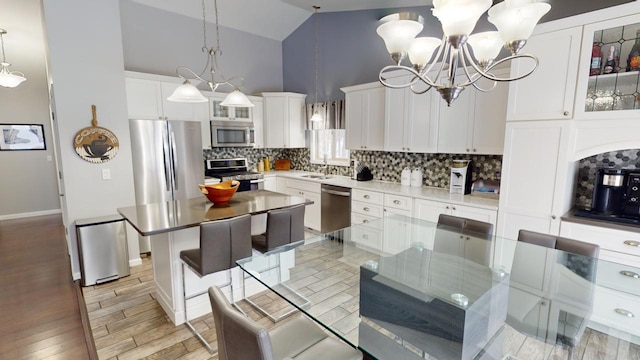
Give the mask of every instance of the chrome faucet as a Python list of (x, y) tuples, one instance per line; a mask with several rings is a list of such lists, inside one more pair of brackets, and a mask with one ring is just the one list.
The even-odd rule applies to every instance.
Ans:
[(324, 160), (324, 176), (327, 177), (328, 175), (328, 168), (327, 157), (325, 153), (323, 160)]

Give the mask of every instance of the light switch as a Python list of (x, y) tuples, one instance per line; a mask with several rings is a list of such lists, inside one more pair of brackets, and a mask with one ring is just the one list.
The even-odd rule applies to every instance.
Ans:
[(111, 179), (110, 169), (106, 168), (104, 169), (102, 169), (102, 178), (103, 180), (107, 180)]

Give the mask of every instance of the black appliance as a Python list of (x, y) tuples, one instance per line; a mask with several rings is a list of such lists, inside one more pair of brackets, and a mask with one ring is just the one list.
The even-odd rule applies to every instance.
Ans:
[[(248, 171), (248, 162), (246, 158), (236, 158), (232, 159), (221, 159), (205, 160), (205, 177), (219, 181), (225, 181), (236, 180), (241, 182), (237, 191), (245, 191), (263, 189), (264, 187), (264, 177), (262, 173)], [(210, 183), (206, 178), (204, 183)]]
[(622, 169), (599, 169), (597, 172), (594, 187), (591, 209), (581, 209), (576, 212), (576, 216), (586, 217), (623, 223), (640, 224), (640, 170)]

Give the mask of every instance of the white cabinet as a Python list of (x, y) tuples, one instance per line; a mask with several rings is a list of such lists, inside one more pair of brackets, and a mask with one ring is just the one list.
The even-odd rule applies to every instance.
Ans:
[(534, 121), (530, 122), (507, 122), (504, 156), (503, 160), (501, 190), (498, 217), (498, 236), (516, 240), (520, 228), (543, 233), (559, 234), (560, 216), (571, 208), (573, 201), (573, 185), (575, 170), (575, 163), (568, 163), (567, 156), (569, 148), (568, 143), (570, 125), (569, 121)]
[(290, 179), (286, 179), (286, 193), (290, 195), (303, 197), (315, 203), (306, 206), (304, 222), (305, 227), (320, 231), (321, 226), (321, 184), (314, 182)]
[(497, 212), (493, 210), (451, 203), (436, 201), (421, 199), (414, 199), (414, 206), (413, 217), (430, 222), (437, 223), (440, 214), (452, 215), (490, 223), (494, 225), (494, 232), (497, 219)]
[[(433, 90), (423, 94), (414, 94), (409, 88), (399, 89), (385, 88), (385, 106), (384, 151), (424, 152), (435, 152), (437, 148), (437, 109), (435, 102), (440, 100), (439, 94)], [(404, 76), (397, 79), (407, 83), (411, 78)]]
[(340, 88), (345, 94), (347, 148), (354, 150), (384, 150), (384, 128), (385, 106), (385, 88), (378, 82), (344, 88)]
[(251, 116), (253, 121), (255, 142), (254, 148), (265, 148), (264, 122), (264, 104), (262, 98), (250, 97), (250, 99), (255, 106), (250, 110), (252, 111)]
[[(569, 119), (573, 117), (573, 111), (582, 32), (581, 26), (557, 31), (537, 34), (530, 37), (521, 53), (534, 54), (539, 60), (539, 66), (532, 74), (525, 78), (510, 82), (507, 121)], [(517, 59), (512, 62), (511, 69), (512, 77), (524, 74), (533, 66), (532, 61), (528, 59)]]
[(210, 120), (219, 121), (251, 122), (254, 108), (246, 107), (232, 107), (222, 106), (221, 103), (228, 94), (213, 92), (208, 98), (209, 112)]
[[(158, 119), (181, 120), (194, 120), (195, 116), (193, 103), (177, 103), (166, 100), (180, 84), (179, 79), (138, 73), (126, 72), (126, 76), (125, 80), (128, 112), (128, 117), (132, 119)], [(155, 80), (156, 78), (161, 78), (168, 81)]]
[(264, 177), (264, 190), (278, 192), (277, 183), (277, 178), (272, 176), (268, 176), (270, 177)]
[[(437, 149), (438, 153), (461, 154), (502, 154), (503, 149), (506, 118), (508, 84), (504, 82), (497, 82), (495, 88), (487, 92), (482, 92), (471, 87), (462, 92), (450, 107), (440, 100), (438, 114), (438, 126)], [(478, 81), (478, 85), (484, 89), (490, 89), (493, 83), (485, 78)], [(492, 72), (499, 77), (509, 77), (509, 72), (505, 69)], [(461, 72), (458, 76), (462, 77), (465, 73)]]
[(280, 93), (263, 93), (264, 105), (264, 146), (268, 148), (300, 148), (306, 146), (304, 130), (306, 129), (305, 101), (306, 95), (286, 92)]

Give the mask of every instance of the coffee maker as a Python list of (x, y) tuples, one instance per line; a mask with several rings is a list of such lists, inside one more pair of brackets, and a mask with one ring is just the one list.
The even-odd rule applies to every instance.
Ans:
[[(590, 217), (620, 222), (634, 223), (640, 222), (640, 170), (620, 169), (599, 169), (596, 174), (591, 209), (585, 216)], [(576, 215), (581, 216), (577, 212)]]
[(469, 194), (471, 191), (471, 186), (472, 182), (471, 177), (471, 160), (453, 160), (453, 164), (451, 168), (450, 179), (450, 193), (455, 194)]

